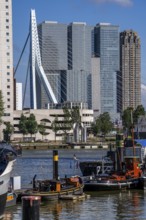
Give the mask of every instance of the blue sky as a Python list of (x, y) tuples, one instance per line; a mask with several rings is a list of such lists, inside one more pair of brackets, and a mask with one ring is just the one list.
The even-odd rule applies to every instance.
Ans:
[[(119, 25), (121, 31), (128, 29), (132, 29), (138, 33), (141, 39), (141, 79), (142, 83), (146, 85), (146, 27), (145, 23), (146, 19), (146, 0), (22, 0), (13, 0), (13, 32), (14, 54), (14, 65), (16, 65), (27, 36), (29, 29), (30, 9), (36, 9), (37, 22), (40, 23), (45, 20), (56, 21), (63, 23), (69, 23), (73, 21), (81, 21), (85, 22), (90, 25), (94, 25), (100, 22), (107, 22), (112, 24)], [(24, 78), (24, 74), (20, 67), (15, 77), (20, 81)], [(26, 61), (22, 61), (21, 65), (25, 67), (27, 65)], [(28, 56), (29, 52), (28, 47), (24, 56)], [(144, 87), (146, 91), (146, 87)]]

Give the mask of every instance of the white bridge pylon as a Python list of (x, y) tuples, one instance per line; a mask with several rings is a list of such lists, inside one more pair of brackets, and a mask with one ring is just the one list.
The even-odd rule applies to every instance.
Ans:
[(31, 10), (31, 14), (30, 29), (30, 57), (31, 61), (30, 70), (30, 83), (31, 89), (30, 87), (31, 95), (31, 108), (33, 109), (37, 109), (37, 105), (36, 88), (36, 74), (38, 75), (41, 86), (42, 84), (44, 88), (48, 97), (49, 98), (53, 101), (52, 102), (56, 104), (57, 103), (57, 99), (56, 98), (49, 82), (44, 71), (41, 61), (40, 49), (39, 44), (38, 34), (36, 18), (35, 10)]

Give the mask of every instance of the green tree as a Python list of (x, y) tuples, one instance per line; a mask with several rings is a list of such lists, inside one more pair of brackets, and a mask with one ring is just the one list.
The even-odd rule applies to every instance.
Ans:
[(2, 123), (2, 117), (4, 114), (4, 104), (3, 100), (2, 91), (0, 89), (0, 126)]
[(38, 126), (38, 130), (41, 135), (42, 135), (42, 140), (43, 138), (43, 137), (46, 133), (46, 123), (45, 122), (41, 122)]
[(72, 124), (77, 123), (81, 123), (81, 119), (79, 107), (76, 107), (72, 108), (70, 112), (70, 116), (72, 121)]
[(38, 125), (34, 114), (30, 114), (29, 118), (27, 120), (27, 129), (29, 134), (30, 132), (31, 136), (32, 138), (32, 135), (37, 133), (38, 129)]
[(129, 132), (131, 129), (133, 125), (133, 108), (131, 107), (129, 107), (123, 111), (122, 118), (123, 128)]
[(62, 131), (64, 132), (64, 137), (66, 142), (66, 140), (67, 136), (70, 130), (72, 129), (73, 125), (73, 124), (70, 111), (69, 109), (65, 107), (64, 109), (63, 107), (63, 113), (64, 113), (62, 122), (60, 122), (60, 126)]
[(58, 119), (57, 115), (51, 125), (52, 129), (55, 134), (55, 143), (56, 141), (56, 136), (58, 131), (62, 129), (61, 128), (60, 124), (58, 120)]
[(23, 115), (25, 114), (21, 114), (21, 115), (19, 123), (19, 130), (23, 135), (24, 138), (24, 135), (28, 134), (27, 123), (27, 117), (25, 116)]
[(143, 106), (142, 105), (140, 105), (138, 106), (137, 107), (134, 111), (133, 114), (133, 119), (134, 125), (137, 124), (139, 116), (143, 116), (142, 115), (144, 116), (145, 114), (145, 110)]
[(12, 134), (14, 131), (14, 126), (9, 122), (4, 122), (4, 123), (6, 127), (4, 130), (3, 128), (4, 138), (6, 141), (10, 141), (10, 138)]
[(92, 125), (92, 127), (91, 127), (94, 134), (96, 135), (100, 133), (103, 133), (101, 134), (105, 135), (110, 132), (113, 128), (113, 125), (111, 121), (110, 116), (108, 112), (106, 112), (104, 113), (99, 115), (95, 121)]
[(111, 121), (110, 116), (108, 112), (106, 112), (100, 115), (100, 129), (102, 133), (102, 134), (106, 135), (108, 133), (113, 129), (113, 125)]
[(100, 122), (101, 124), (100, 118), (98, 118), (95, 120), (96, 121), (91, 124), (91, 129), (93, 133), (93, 134), (97, 136), (101, 131), (100, 126), (101, 128)]

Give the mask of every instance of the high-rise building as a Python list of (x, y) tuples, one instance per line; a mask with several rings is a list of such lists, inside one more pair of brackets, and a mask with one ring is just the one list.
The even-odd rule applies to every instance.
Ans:
[(16, 110), (22, 110), (23, 109), (22, 106), (22, 83), (16, 83)]
[(101, 109), (100, 94), (100, 58), (98, 57), (92, 57), (91, 61), (92, 65), (92, 74), (91, 79), (92, 95), (92, 108), (94, 112), (94, 118), (95, 118), (101, 113)]
[(87, 23), (81, 22), (72, 22), (68, 27), (68, 62), (67, 83), (67, 100), (70, 101), (75, 101), (84, 102), (88, 103), (89, 107), (91, 107), (91, 67), (92, 41), (92, 33), (93, 27), (86, 24)]
[[(66, 101), (77, 102), (82, 102), (87, 103), (91, 108), (91, 57), (92, 49), (91, 42), (92, 40), (91, 31), (94, 27), (89, 26), (82, 22), (74, 22), (69, 25), (61, 24), (57, 22), (52, 22), (46, 21), (38, 25), (38, 30), (40, 50), (41, 54), (42, 65), (49, 82), (57, 99), (58, 103)], [(46, 98), (45, 92), (37, 79), (37, 98), (38, 96), (37, 102), (41, 104), (39, 104), (38, 108), (47, 108), (50, 101)]]
[[(42, 65), (48, 80), (49, 81), (56, 98), (59, 103), (63, 101), (66, 101), (66, 82), (67, 60), (67, 25), (52, 21), (46, 21), (38, 25), (38, 29), (39, 41), (41, 55)], [(39, 82), (39, 79), (37, 85), (38, 108), (47, 108), (50, 101), (47, 97), (43, 88)]]
[(1, 0), (0, 3), (0, 89), (2, 92), (4, 104), (5, 113), (4, 114), (3, 120), (6, 121), (10, 121), (10, 123), (13, 119), (13, 108), (14, 104), (13, 99), (13, 55), (12, 44), (13, 46), (12, 39), (12, 1), (10, 0)]
[(100, 57), (100, 85), (101, 91), (100, 89), (101, 99), (101, 113), (105, 112), (109, 112), (112, 118), (116, 118), (118, 117), (117, 110), (117, 73), (119, 70), (119, 26), (108, 24), (110, 23), (100, 23), (96, 25), (95, 30), (95, 55)]
[(120, 70), (122, 78), (122, 107), (124, 111), (127, 107), (131, 107), (134, 109), (139, 105), (141, 104), (141, 46), (140, 39), (137, 33), (132, 30), (127, 30), (120, 33)]

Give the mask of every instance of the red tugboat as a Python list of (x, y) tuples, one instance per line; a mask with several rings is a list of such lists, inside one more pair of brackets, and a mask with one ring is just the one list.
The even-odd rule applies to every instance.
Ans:
[[(117, 149), (115, 152), (115, 154), (113, 162), (115, 165), (114, 172), (108, 175), (102, 174), (98, 175), (100, 174), (89, 176), (83, 177), (84, 186), (84, 190), (87, 191), (109, 190), (113, 190), (132, 189), (143, 189), (142, 172), (141, 168), (139, 167), (140, 161), (140, 157), (136, 154), (135, 149), (135, 145), (133, 140), (132, 138), (131, 147), (117, 147)], [(126, 153), (129, 152), (131, 153)]]
[(86, 177), (82, 178), (84, 179), (84, 190), (87, 191), (109, 190), (113, 190), (132, 189), (139, 189), (143, 187), (142, 185), (141, 178), (142, 172), (138, 165), (139, 165), (139, 163), (138, 158), (134, 157), (129, 157), (125, 158), (125, 163), (124, 165), (126, 169), (125, 172), (123, 171), (116, 172), (110, 175), (101, 175)]

